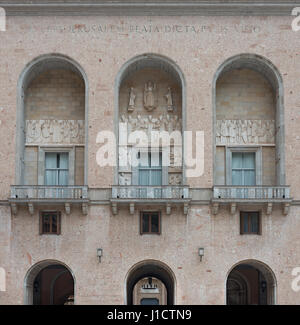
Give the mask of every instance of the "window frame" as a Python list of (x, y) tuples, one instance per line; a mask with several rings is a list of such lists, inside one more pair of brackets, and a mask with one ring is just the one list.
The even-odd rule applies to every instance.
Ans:
[[(160, 235), (161, 233), (161, 212), (159, 211), (140, 211), (140, 235)], [(158, 215), (158, 231), (156, 232), (152, 232), (151, 222), (152, 218), (152, 215), (155, 215), (153, 214)], [(148, 214), (150, 215), (149, 222), (149, 232), (144, 232), (143, 229), (143, 216), (144, 214)]]
[(62, 147), (46, 146), (39, 146), (38, 153), (38, 185), (45, 185), (45, 175), (46, 167), (45, 169), (46, 157), (46, 153), (68, 153), (69, 160), (68, 167), (69, 165), (68, 180), (68, 185), (74, 185), (75, 181), (75, 146), (66, 147), (66, 146)]
[[(157, 187), (162, 186), (169, 185), (169, 178), (168, 180), (169, 174), (169, 166), (164, 166), (163, 163), (163, 158), (166, 153), (167, 155), (167, 152), (168, 148), (164, 147), (160, 147), (156, 149), (152, 147), (152, 152), (159, 152), (159, 155), (160, 153), (162, 157), (161, 176), (162, 174), (161, 181), (161, 185), (140, 185), (139, 182), (139, 175), (140, 165), (131, 167), (132, 175), (132, 185), (141, 186), (150, 186)], [(146, 152), (151, 153), (151, 147), (146, 146), (140, 147), (134, 146), (136, 147), (132, 147), (131, 152), (132, 157), (137, 157), (138, 153), (142, 152)]]
[[(262, 220), (261, 215), (262, 215), (261, 211), (255, 210), (257, 211), (252, 211), (242, 210), (244, 211), (240, 211), (240, 235), (262, 235)], [(248, 220), (248, 229), (251, 229), (251, 221), (250, 214), (252, 213), (256, 213), (258, 217), (258, 230), (257, 232), (253, 232), (249, 231), (248, 232), (244, 232), (244, 214), (248, 214), (247, 218)]]
[[(53, 210), (47, 210), (43, 211), (40, 211), (39, 222), (39, 234), (42, 235), (61, 235), (61, 211)], [(51, 232), (45, 232), (43, 231), (44, 219), (45, 214), (56, 214), (57, 220), (57, 230), (56, 232), (50, 231)], [(51, 225), (53, 225), (52, 224), (52, 220), (51, 221)], [(52, 230), (52, 227), (53, 226), (51, 226), (51, 230)]]
[[(244, 146), (227, 146), (226, 149), (226, 185), (232, 185), (232, 154), (235, 153), (249, 153), (254, 152), (255, 154), (255, 176), (256, 180), (255, 185), (248, 185), (251, 186), (258, 186), (262, 185), (262, 147), (260, 146), (242, 147)], [(240, 185), (243, 186), (248, 186), (246, 185)]]

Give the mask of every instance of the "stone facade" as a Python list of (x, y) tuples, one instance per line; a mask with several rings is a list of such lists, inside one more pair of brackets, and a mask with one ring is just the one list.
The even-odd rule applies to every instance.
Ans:
[[(291, 30), (292, 15), (248, 16), (195, 16), (175, 15), (165, 16), (78, 16), (62, 15), (54, 21), (52, 16), (11, 15), (7, 16), (7, 30), (0, 33), (1, 46), (0, 67), (0, 134), (1, 138), (0, 159), (1, 174), (0, 193), (0, 267), (4, 268), (6, 275), (6, 291), (0, 291), (0, 304), (25, 304), (33, 301), (29, 299), (38, 269), (54, 264), (61, 264), (69, 270), (74, 280), (74, 304), (127, 304), (126, 290), (134, 281), (133, 274), (147, 274), (142, 267), (149, 265), (165, 279), (166, 288), (174, 304), (226, 304), (226, 281), (233, 268), (241, 263), (260, 269), (272, 295), (267, 302), (279, 304), (300, 304), (300, 292), (292, 289), (293, 269), (300, 266), (300, 217), (300, 183), (299, 88), (299, 32)], [(99, 167), (96, 161), (97, 152), (101, 146), (96, 140), (99, 131), (108, 130), (115, 132), (120, 113), (133, 114), (127, 111), (130, 100), (129, 87), (138, 88), (133, 82), (125, 83), (119, 94), (118, 75), (132, 58), (144, 58), (148, 56), (167, 60), (182, 72), (181, 91), (167, 80), (161, 95), (167, 95), (168, 85), (176, 89), (174, 103), (182, 106), (182, 130), (204, 131), (204, 173), (198, 177), (185, 177), (184, 171), (178, 173), (180, 180), (170, 174), (169, 185), (186, 185), (190, 188), (188, 205), (181, 205), (182, 200), (160, 201), (121, 202), (111, 198), (111, 187), (119, 184), (117, 167)], [(289, 186), (290, 198), (281, 195), (281, 201), (272, 199), (234, 202), (211, 197), (213, 186), (226, 186), (226, 146), (216, 144), (215, 120), (258, 120), (275, 121), (275, 139), (254, 144), (261, 148), (261, 186)], [(10, 192), (12, 185), (38, 185), (39, 173), (38, 168), (40, 143), (30, 147), (19, 139), (23, 131), (21, 120), (55, 120), (82, 121), (84, 132), (83, 141), (60, 145), (66, 150), (72, 148), (74, 159), (74, 185), (88, 185), (88, 201), (82, 194), (77, 200), (56, 200), (13, 197)], [(225, 72), (219, 79), (220, 93), (213, 89), (213, 81), (220, 66), (227, 60), (246, 54), (256, 56), (271, 64), (282, 77), (282, 104), (285, 111), (281, 112), (275, 102), (277, 89), (262, 71), (252, 71), (246, 63), (244, 69)], [(39, 235), (40, 211), (61, 210), (61, 235)], [(24, 99), (30, 110), (25, 115), (22, 95), (22, 81), (30, 64), (41, 61), (49, 62), (50, 72), (44, 71), (33, 76), (32, 95)], [(240, 211), (260, 211), (262, 232), (258, 235), (240, 235)], [(144, 211), (161, 211), (161, 235), (140, 234), (140, 212)], [(278, 157), (283, 151), (285, 185), (278, 182)], [(57, 57), (68, 64), (58, 69), (55, 64)], [(284, 138), (278, 138), (278, 124), (284, 131)], [(96, 248), (102, 248), (103, 254), (100, 264)], [(200, 262), (198, 248), (204, 247), (204, 256)], [(137, 113), (143, 103), (136, 97)], [(243, 114), (248, 107), (255, 107), (250, 114)], [(167, 99), (161, 99), (168, 113), (168, 104)], [(53, 110), (53, 106), (61, 108), (62, 115)], [(150, 113), (158, 119), (160, 113), (154, 110)], [(21, 157), (25, 162), (23, 169), (19, 167)], [(216, 95), (216, 115), (212, 104)], [(242, 271), (240, 277), (246, 276), (248, 271)], [(49, 82), (50, 77), (58, 77)]]

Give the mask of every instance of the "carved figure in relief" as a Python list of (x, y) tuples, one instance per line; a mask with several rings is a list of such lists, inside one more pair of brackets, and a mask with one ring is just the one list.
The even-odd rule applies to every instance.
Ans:
[(274, 120), (216, 120), (216, 143), (219, 144), (229, 145), (230, 144), (265, 143), (274, 143), (275, 135), (275, 124)]
[(120, 173), (119, 174), (119, 185), (131, 185), (131, 179), (130, 175), (126, 175), (126, 174), (122, 172)]
[(128, 112), (130, 112), (134, 111), (135, 107), (135, 103), (136, 95), (134, 91), (134, 89), (132, 86), (130, 89), (129, 97)]
[(168, 91), (166, 95), (164, 97), (166, 98), (167, 104), (167, 110), (171, 112), (173, 112), (173, 103), (172, 94), (171, 87), (168, 87)]
[(156, 93), (155, 95), (156, 89), (156, 83), (155, 85), (152, 81), (148, 81), (145, 85), (144, 92), (144, 107), (147, 111), (151, 111), (156, 108), (157, 104), (156, 103)]

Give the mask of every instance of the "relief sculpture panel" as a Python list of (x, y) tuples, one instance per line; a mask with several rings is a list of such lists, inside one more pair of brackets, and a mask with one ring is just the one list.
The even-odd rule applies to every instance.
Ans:
[(217, 120), (216, 125), (216, 145), (251, 144), (275, 144), (275, 120)]
[(84, 120), (26, 120), (26, 125), (25, 134), (26, 144), (84, 144)]

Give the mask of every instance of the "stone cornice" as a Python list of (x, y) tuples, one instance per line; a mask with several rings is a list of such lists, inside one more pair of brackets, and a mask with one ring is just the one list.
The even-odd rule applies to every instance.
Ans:
[(192, 1), (180, 1), (176, 0), (170, 1), (151, 1), (135, 0), (127, 1), (88, 1), (53, 0), (49, 1), (36, 0), (28, 1), (4, 1), (0, 0), (0, 7), (4, 8), (8, 16), (93, 16), (97, 15), (108, 16), (201, 16), (290, 16), (291, 12), (294, 7), (300, 7), (300, 0), (274, 1), (267, 0), (263, 1), (225, 1), (227, 0), (211, 1), (196, 0)]

